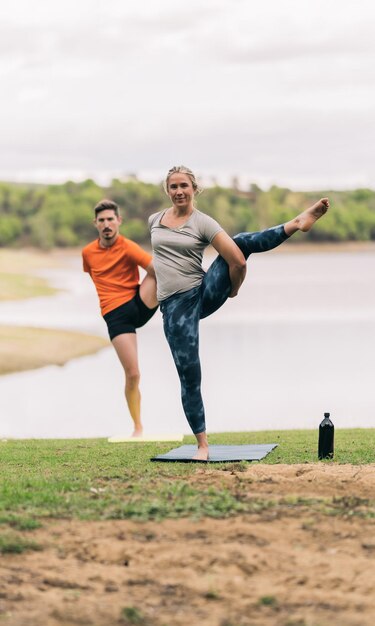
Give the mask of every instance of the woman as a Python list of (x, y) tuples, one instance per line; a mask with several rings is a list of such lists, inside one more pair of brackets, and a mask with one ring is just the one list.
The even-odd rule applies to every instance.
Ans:
[[(178, 166), (170, 169), (165, 180), (165, 189), (172, 202), (172, 206), (153, 215), (149, 219), (157, 284), (157, 296), (163, 316), (164, 331), (174, 359), (181, 383), (181, 394), (184, 411), (198, 444), (198, 450), (193, 459), (199, 461), (208, 461), (209, 450), (206, 432), (204, 408), (201, 393), (201, 372), (199, 354), (199, 320), (209, 315), (221, 307), (228, 297), (236, 297), (246, 274), (246, 260), (251, 253), (267, 251), (276, 247), (298, 231), (307, 232), (329, 207), (328, 199), (324, 198), (285, 224), (254, 233), (240, 233), (232, 239), (215, 220), (197, 210), (194, 205), (194, 198), (199, 189), (195, 176), (189, 168)], [(219, 254), (206, 273), (202, 267), (203, 251), (210, 243)]]

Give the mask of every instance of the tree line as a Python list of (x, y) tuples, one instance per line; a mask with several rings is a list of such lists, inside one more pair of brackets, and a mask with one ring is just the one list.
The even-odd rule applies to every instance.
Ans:
[[(81, 246), (95, 238), (96, 232), (93, 223), (93, 208), (99, 200), (105, 197), (113, 200), (119, 204), (123, 218), (121, 231), (125, 236), (143, 244), (149, 243), (148, 217), (153, 213), (168, 206), (168, 200), (161, 185), (142, 182), (134, 178), (126, 181), (114, 179), (108, 187), (101, 187), (91, 179), (78, 183), (69, 181), (58, 185), (0, 183), (0, 247), (33, 246), (48, 250), (54, 247), (68, 247)], [(275, 186), (266, 191), (254, 184), (246, 191), (239, 189), (234, 183), (231, 189), (217, 185), (207, 188), (197, 199), (198, 208), (215, 218), (229, 234), (244, 231), (254, 231), (287, 221), (321, 197), (329, 196), (331, 204), (330, 212), (303, 238), (312, 241), (366, 241), (375, 240), (375, 191), (368, 189), (358, 189), (350, 191), (297, 192)]]

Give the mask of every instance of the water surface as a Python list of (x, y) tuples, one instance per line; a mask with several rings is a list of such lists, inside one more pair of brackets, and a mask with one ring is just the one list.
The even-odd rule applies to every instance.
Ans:
[[(204, 390), (208, 431), (316, 428), (325, 411), (330, 411), (336, 427), (375, 427), (375, 405), (373, 392), (375, 340), (375, 253), (370, 251), (348, 252), (274, 252), (252, 256), (248, 264), (248, 275), (238, 297), (227, 302), (222, 309), (201, 323), (201, 348)], [(63, 367), (48, 367), (38, 370), (0, 377), (0, 437), (97, 437), (130, 432), (130, 419), (123, 400), (123, 373), (113, 350), (111, 346), (97, 354), (72, 361)], [(99, 312), (96, 294), (88, 276), (83, 274), (78, 257), (64, 270), (50, 270), (43, 273), (64, 290), (56, 296), (0, 304), (0, 323), (55, 327), (106, 335), (106, 329)], [(161, 316), (158, 312), (151, 322), (138, 332), (144, 423), (148, 432), (190, 432), (180, 405), (178, 378), (162, 331)]]

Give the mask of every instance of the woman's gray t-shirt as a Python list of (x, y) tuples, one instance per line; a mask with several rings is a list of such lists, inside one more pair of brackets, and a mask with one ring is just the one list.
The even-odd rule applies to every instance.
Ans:
[(202, 267), (202, 259), (204, 250), (219, 232), (224, 230), (213, 218), (195, 209), (187, 221), (179, 228), (170, 228), (159, 223), (167, 210), (161, 211), (150, 216), (149, 221), (153, 251), (153, 258), (157, 281), (157, 299), (161, 301), (176, 293), (183, 293), (201, 284), (204, 276), (204, 271)]

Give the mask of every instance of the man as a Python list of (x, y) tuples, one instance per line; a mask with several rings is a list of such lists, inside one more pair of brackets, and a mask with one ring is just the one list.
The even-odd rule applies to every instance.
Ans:
[[(118, 205), (113, 201), (105, 199), (96, 204), (94, 222), (100, 237), (82, 249), (83, 269), (90, 274), (97, 290), (102, 314), (107, 325), (110, 338), (125, 372), (125, 397), (134, 425), (133, 437), (142, 436), (143, 430), (141, 419), (141, 397), (139, 387), (140, 376), (137, 351), (136, 329), (144, 325), (156, 312), (158, 305), (156, 297), (156, 280), (151, 256), (133, 241), (127, 239), (118, 232), (122, 221)], [(139, 271), (138, 266), (142, 267), (147, 273), (143, 281), (139, 285)]]

